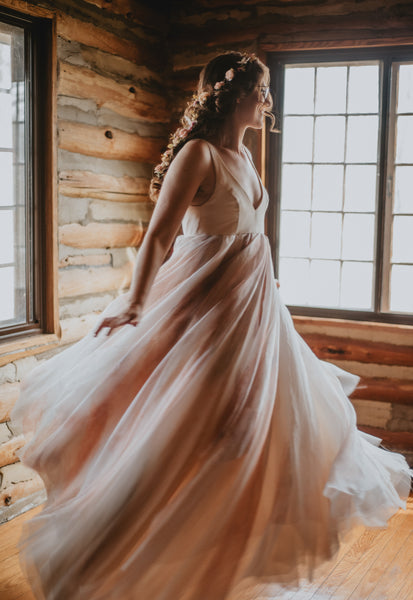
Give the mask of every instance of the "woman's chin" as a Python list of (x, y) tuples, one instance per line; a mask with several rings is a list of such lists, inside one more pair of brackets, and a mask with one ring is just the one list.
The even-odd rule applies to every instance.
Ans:
[(255, 123), (249, 126), (255, 129), (262, 129), (264, 123), (264, 119), (263, 117), (256, 119)]

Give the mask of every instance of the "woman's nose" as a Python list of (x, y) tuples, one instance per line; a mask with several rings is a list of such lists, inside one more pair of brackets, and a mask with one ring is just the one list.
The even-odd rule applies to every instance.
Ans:
[(268, 107), (272, 107), (273, 103), (273, 101), (272, 96), (270, 91), (269, 91), (267, 96), (264, 101), (263, 104)]

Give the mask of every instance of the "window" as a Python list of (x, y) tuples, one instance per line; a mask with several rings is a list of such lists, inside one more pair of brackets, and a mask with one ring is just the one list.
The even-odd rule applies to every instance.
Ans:
[(45, 314), (47, 302), (48, 268), (45, 264), (48, 244), (44, 231), (47, 225), (46, 208), (50, 194), (46, 189), (46, 170), (49, 152), (45, 149), (51, 127), (47, 122), (50, 118), (48, 70), (51, 61), (47, 57), (47, 49), (51, 31), (46, 20), (33, 18), (0, 8), (0, 178), (1, 182), (0, 201), (0, 340), (24, 333), (50, 331)]
[(273, 56), (271, 66), (282, 135), (269, 137), (271, 162), (269, 186), (277, 203), (269, 215), (269, 233), (272, 238), (277, 275), (282, 281), (282, 296), (294, 313), (406, 322), (413, 321), (413, 138), (413, 52), (390, 49), (352, 53), (344, 51)]

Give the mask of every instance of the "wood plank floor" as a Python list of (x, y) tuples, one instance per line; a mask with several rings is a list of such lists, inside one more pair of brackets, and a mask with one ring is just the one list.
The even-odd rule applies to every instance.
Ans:
[[(311, 583), (307, 583), (296, 590), (282, 591), (276, 586), (263, 586), (254, 589), (253, 595), (244, 590), (238, 600), (413, 600), (413, 495), (409, 498), (407, 511), (400, 511), (390, 520), (388, 529), (357, 529), (351, 542), (343, 544), (335, 561), (325, 565), (319, 577)], [(42, 510), (39, 506), (0, 526), (0, 600), (33, 600), (34, 598), (20, 568), (17, 549), (17, 544), (21, 531), (22, 523)]]

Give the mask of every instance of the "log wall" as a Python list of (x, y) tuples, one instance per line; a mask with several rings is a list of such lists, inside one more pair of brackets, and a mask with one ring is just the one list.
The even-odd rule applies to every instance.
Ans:
[(58, 182), (56, 195), (58, 246), (58, 303), (61, 331), (60, 336), (43, 336), (41, 348), (34, 339), (26, 338), (6, 347), (0, 343), (0, 523), (45, 498), (42, 480), (19, 461), (14, 452), (23, 444), (23, 439), (14, 432), (8, 416), (19, 394), (19, 382), (26, 373), (38, 364), (82, 337), (92, 327), (103, 308), (129, 285), (133, 261), (151, 215), (152, 207), (147, 194), (153, 167), (167, 138), (169, 116), (165, 72), (168, 66), (164, 53), (167, 22), (164, 12), (152, 8), (147, 2), (136, 0), (56, 0), (40, 1), (0, 0), (0, 5), (50, 19), (54, 22), (56, 38), (56, 126), (57, 140), (56, 177)]

